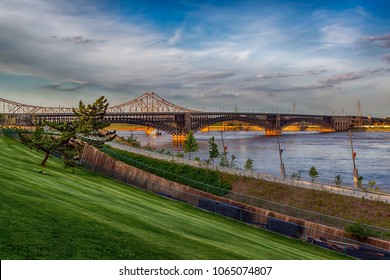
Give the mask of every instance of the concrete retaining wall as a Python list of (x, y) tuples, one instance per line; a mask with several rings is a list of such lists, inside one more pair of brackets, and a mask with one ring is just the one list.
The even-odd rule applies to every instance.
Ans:
[[(201, 198), (207, 198), (211, 200), (240, 207), (246, 211), (256, 214), (253, 222), (256, 224), (266, 224), (269, 216), (275, 218), (300, 225), (305, 226), (305, 236), (310, 236), (316, 238), (324, 238), (341, 242), (349, 236), (342, 230), (278, 213), (249, 205), (211, 194), (174, 182), (165, 179), (134, 167), (112, 158), (90, 145), (86, 145), (83, 152), (82, 161), (86, 163), (90, 170), (100, 172), (103, 170), (113, 171), (115, 172), (103, 173), (113, 178), (132, 184), (136, 185), (143, 184), (139, 186), (152, 192), (166, 194), (176, 190), (176, 199), (182, 200), (193, 205), (197, 205), (197, 201)], [(373, 238), (369, 238), (366, 243), (383, 249), (390, 250), (390, 242)]]

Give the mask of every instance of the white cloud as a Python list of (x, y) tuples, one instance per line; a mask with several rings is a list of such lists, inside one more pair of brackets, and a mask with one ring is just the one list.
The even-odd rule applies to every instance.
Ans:
[(358, 40), (361, 36), (361, 35), (358, 31), (353, 28), (336, 24), (332, 24), (334, 25), (330, 25), (323, 27), (320, 29), (323, 35), (323, 44), (325, 44), (325, 46), (332, 47), (345, 44), (352, 44), (358, 41)]
[[(218, 97), (226, 99), (239, 97), (240, 102), (250, 104), (262, 93), (262, 102), (272, 102), (278, 93), (288, 92), (290, 98), (304, 91), (308, 99), (318, 91), (331, 89), (337, 83), (354, 83), (360, 80), (356, 75), (368, 68), (377, 69), (390, 61), (385, 53), (377, 55), (376, 62), (368, 65), (367, 61), (376, 61), (369, 55), (351, 56), (360, 37), (370, 44), (384, 46), (388, 40), (387, 36), (363, 37), (358, 26), (354, 26), (338, 17), (334, 19), (327, 11), (314, 13), (317, 21), (312, 25), (307, 24), (313, 14), (302, 20), (299, 13), (291, 13), (292, 6), (275, 4), (272, 9), (255, 9), (250, 5), (259, 1), (248, 1), (243, 12), (237, 12), (239, 7), (208, 7), (186, 14), (185, 19), (168, 30), (134, 15), (124, 18), (98, 10), (92, 6), (75, 5), (75, 1), (45, 0), (0, 1), (0, 70), (4, 72), (20, 73), (44, 77), (48, 82), (47, 90), (85, 92), (89, 85), (118, 94), (131, 92), (138, 95), (146, 91), (162, 92), (167, 100), (171, 96), (180, 97), (195, 105), (204, 101), (198, 98), (203, 91), (205, 97), (212, 97), (207, 107)], [(352, 13), (363, 16), (365, 11), (359, 7)], [(329, 98), (325, 103), (331, 105), (337, 98)], [(378, 89), (381, 85), (384, 73), (378, 79)]]
[(175, 29), (177, 30), (175, 31), (173, 36), (169, 38), (167, 43), (170, 45), (174, 45), (181, 40), (182, 33), (182, 29), (181, 28), (177, 28), (179, 29)]

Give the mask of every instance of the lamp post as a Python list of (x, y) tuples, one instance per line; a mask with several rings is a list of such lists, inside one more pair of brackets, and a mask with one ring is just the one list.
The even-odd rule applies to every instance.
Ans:
[(286, 177), (286, 176), (284, 164), (282, 160), (282, 156), (283, 148), (282, 150), (280, 146), (279, 135), (277, 135), (278, 146), (280, 161), (280, 170), (281, 176), (284, 180)]
[(354, 151), (352, 139), (352, 133), (353, 132), (349, 131), (350, 141), (352, 155), (353, 167), (354, 186), (358, 186), (359, 179), (358, 178), (358, 171), (356, 167), (355, 159), (356, 157), (356, 153)]
[(223, 152), (225, 163), (227, 162), (226, 151), (227, 151), (227, 147), (225, 145), (223, 136), (223, 132), (222, 130), (220, 131), (221, 135), (222, 142), (223, 148)]

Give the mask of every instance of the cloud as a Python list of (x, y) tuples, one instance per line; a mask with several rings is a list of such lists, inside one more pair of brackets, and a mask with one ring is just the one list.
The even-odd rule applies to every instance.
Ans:
[(386, 35), (378, 36), (366, 36), (361, 38), (361, 41), (365, 42), (369, 42), (373, 44), (375, 46), (385, 48), (390, 48), (390, 34)]
[(381, 59), (385, 62), (390, 63), (390, 55), (386, 55)]
[(349, 81), (363, 78), (365, 76), (361, 73), (343, 73), (341, 74), (333, 75), (333, 76), (325, 78), (318, 80), (319, 84), (333, 84), (340, 83), (345, 81)]
[(86, 38), (83, 36), (76, 36), (64, 37), (60, 37), (53, 35), (49, 37), (53, 40), (57, 40), (60, 41), (73, 43), (78, 44), (84, 44), (99, 43), (103, 43), (106, 41), (104, 40), (95, 40), (87, 38)]
[(342, 45), (348, 45), (353, 44), (358, 41), (359, 38), (361, 37), (359, 31), (354, 28), (348, 26), (344, 26), (340, 24), (331, 24), (333, 25), (328, 25), (321, 28), (320, 31), (322, 32), (323, 38), (322, 37), (324, 47), (334, 47)]
[(302, 74), (294, 74), (278, 73), (275, 73), (271, 74), (258, 74), (256, 77), (260, 79), (264, 79), (277, 78), (284, 78), (296, 76), (302, 76)]
[(54, 83), (49, 85), (43, 86), (42, 87), (42, 88), (49, 89), (53, 89), (63, 91), (77, 91), (83, 88), (83, 86), (82, 84), (70, 83)]
[(278, 72), (270, 74), (258, 74), (256, 77), (259, 79), (264, 79), (279, 78), (283, 78), (296, 77), (309, 75), (312, 76), (316, 76), (323, 73), (327, 71), (328, 70), (323, 69), (321, 70), (309, 70), (298, 73), (278, 73)]
[(225, 92), (221, 92), (219, 93), (205, 93), (201, 94), (201, 97), (207, 99), (225, 99), (238, 98), (240, 97), (240, 93), (238, 92), (233, 92), (229, 93)]
[(174, 35), (169, 38), (167, 43), (172, 46), (179, 42), (181, 40), (182, 34), (182, 30), (183, 29), (179, 28), (174, 32)]

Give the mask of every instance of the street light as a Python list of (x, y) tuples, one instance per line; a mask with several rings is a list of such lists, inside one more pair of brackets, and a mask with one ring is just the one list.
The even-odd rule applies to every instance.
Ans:
[(282, 160), (282, 156), (283, 148), (282, 150), (280, 146), (279, 135), (277, 135), (278, 147), (279, 151), (280, 163), (280, 168), (281, 176), (284, 180), (286, 177), (286, 176), (284, 164)]
[(225, 163), (227, 163), (227, 156), (226, 158), (227, 151), (227, 147), (225, 145), (223, 136), (223, 132), (222, 130), (220, 131), (221, 135), (222, 142), (223, 148), (223, 152)]
[(359, 179), (358, 172), (358, 171), (356, 167), (355, 160), (356, 156), (356, 152), (354, 152), (354, 150), (352, 140), (352, 132), (350, 131), (349, 130), (350, 142), (352, 154), (353, 168), (354, 185), (354, 186), (358, 186)]

